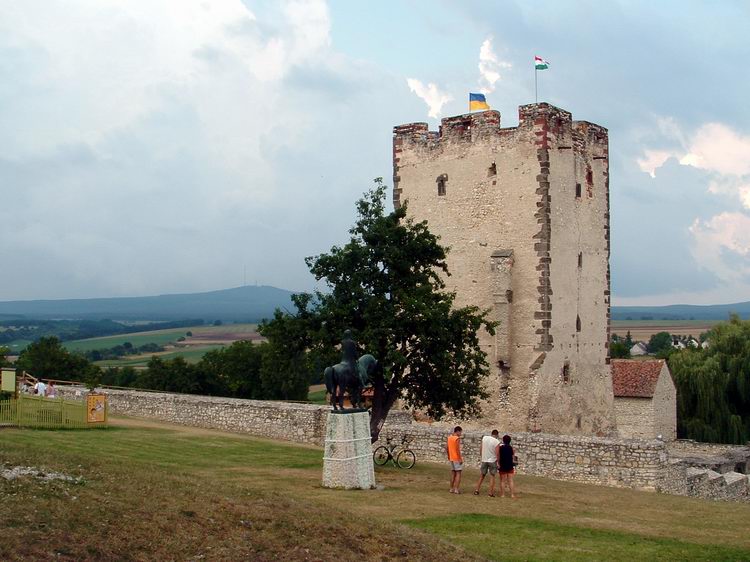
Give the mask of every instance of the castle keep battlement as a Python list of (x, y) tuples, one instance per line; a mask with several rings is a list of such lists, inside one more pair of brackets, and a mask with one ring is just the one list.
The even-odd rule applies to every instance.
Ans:
[(602, 157), (607, 157), (608, 133), (607, 128), (585, 121), (573, 121), (571, 113), (545, 103), (524, 105), (519, 107), (519, 123), (517, 127), (501, 128), (501, 116), (498, 111), (492, 110), (459, 115), (442, 119), (439, 131), (430, 131), (427, 123), (417, 122), (393, 127), (394, 141), (394, 158), (398, 158), (401, 148), (407, 144), (417, 144), (427, 149), (439, 149), (444, 143), (461, 142), (473, 142), (491, 137), (512, 137), (526, 129), (535, 128), (536, 142), (538, 146), (548, 148), (551, 143), (561, 149), (585, 150), (587, 146), (600, 145), (603, 149)]
[(482, 424), (493, 422), (510, 431), (608, 435), (614, 432), (612, 385), (609, 364), (609, 213), (608, 132), (604, 127), (584, 121), (574, 121), (570, 112), (545, 103), (519, 106), (519, 126), (502, 129), (499, 111), (476, 112), (443, 119), (439, 131), (429, 131), (427, 123), (414, 123), (393, 127), (394, 206), (408, 200), (408, 213), (417, 220), (427, 220), (430, 229), (449, 249), (447, 287), (457, 292), (457, 304), (488, 308), (500, 325), (495, 336), (479, 334), (493, 368), (488, 387), (491, 397), (484, 406)]

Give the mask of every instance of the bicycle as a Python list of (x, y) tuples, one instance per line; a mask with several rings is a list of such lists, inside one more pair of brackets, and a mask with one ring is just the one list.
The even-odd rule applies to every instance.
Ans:
[[(415, 465), (416, 459), (415, 453), (411, 450), (405, 447), (411, 439), (405, 434), (401, 440), (401, 445), (392, 444), (392, 437), (386, 437), (386, 445), (382, 445), (376, 448), (373, 454), (374, 463), (379, 466), (383, 466), (390, 461), (399, 468), (410, 469)], [(399, 446), (402, 449), (396, 454), (393, 453)]]

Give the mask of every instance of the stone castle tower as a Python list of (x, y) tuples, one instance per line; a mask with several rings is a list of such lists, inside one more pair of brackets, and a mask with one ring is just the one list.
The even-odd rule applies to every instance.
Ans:
[(608, 136), (606, 128), (583, 121), (573, 121), (571, 113), (544, 103), (520, 106), (518, 128), (501, 128), (499, 111), (485, 111), (443, 119), (439, 132), (429, 131), (427, 123), (412, 123), (393, 128), (394, 206), (408, 201), (408, 213), (418, 220), (427, 220), (429, 227), (449, 249), (447, 288), (457, 291), (457, 305), (473, 304), (488, 310), (500, 324), (495, 336), (480, 334), (491, 368), (489, 399), (483, 406), (483, 425), (494, 423), (503, 431), (536, 431), (571, 434), (607, 435), (614, 432), (613, 395), (609, 359), (609, 322), (610, 318)]

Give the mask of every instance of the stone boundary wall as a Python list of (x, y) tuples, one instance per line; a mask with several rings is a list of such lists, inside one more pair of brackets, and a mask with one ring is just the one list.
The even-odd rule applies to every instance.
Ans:
[[(613, 439), (533, 433), (512, 433), (513, 444), (519, 459), (518, 473), (570, 481), (615, 487), (623, 487), (726, 501), (750, 501), (750, 482), (747, 475), (731, 471), (720, 473), (707, 468), (695, 466), (680, 454), (690, 449), (713, 453), (728, 447), (723, 445), (682, 442), (667, 444), (659, 440)], [(265, 438), (323, 446), (329, 407), (300, 403), (261, 401), (169, 393), (106, 389), (111, 413), (159, 420), (183, 425), (243, 433)], [(380, 445), (389, 436), (399, 445), (403, 435), (409, 435), (409, 447), (416, 453), (418, 462), (446, 463), (445, 445), (450, 429), (445, 426), (415, 423), (409, 412), (396, 410), (391, 412), (381, 434)], [(467, 466), (479, 466), (479, 447), (483, 433), (468, 430), (464, 434), (463, 453)], [(80, 387), (58, 387), (58, 393), (64, 397), (82, 399), (87, 391)]]
[[(189, 426), (243, 433), (266, 438), (324, 446), (327, 416), (330, 406), (274, 401), (265, 401), (183, 394), (126, 390), (104, 389), (103, 393), (107, 395), (110, 413), (153, 419)], [(70, 398), (82, 398), (88, 392), (80, 387), (58, 387), (58, 394)], [(391, 411), (388, 423), (409, 423), (412, 415), (407, 412)]]
[[(106, 389), (111, 413), (154, 419), (184, 425), (250, 434), (254, 436), (323, 446), (328, 406), (178, 394)], [(667, 490), (671, 485), (663, 480), (670, 474), (669, 457), (665, 444), (659, 441), (619, 440), (534, 433), (513, 433), (513, 444), (519, 459), (518, 473), (593, 484), (649, 490)], [(391, 436), (399, 443), (404, 434), (411, 436), (409, 447), (416, 453), (418, 462), (445, 462), (445, 444), (450, 428), (433, 425), (412, 423), (409, 412), (392, 411), (381, 435), (381, 443)], [(479, 466), (479, 448), (482, 432), (464, 432), (463, 453), (468, 466)], [(62, 395), (82, 397), (85, 390), (67, 387), (57, 389)]]
[[(673, 487), (673, 483), (669, 482), (672, 473), (666, 446), (663, 442), (654, 440), (617, 440), (600, 438), (531, 433), (512, 433), (512, 444), (519, 460), (517, 472), (556, 479), (616, 487), (626, 487), (643, 490), (660, 491)], [(385, 442), (385, 437), (393, 437), (398, 444), (405, 433), (411, 438), (408, 447), (414, 451), (418, 461), (446, 462), (445, 444), (451, 429), (440, 427), (414, 424), (410, 426), (387, 426), (381, 435), (381, 442)], [(462, 454), (467, 465), (478, 467), (480, 463), (479, 449), (483, 432), (464, 431)]]

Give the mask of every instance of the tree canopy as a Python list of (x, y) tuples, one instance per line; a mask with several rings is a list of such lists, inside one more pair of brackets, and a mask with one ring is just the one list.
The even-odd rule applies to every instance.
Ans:
[(30, 344), (20, 353), (16, 366), (28, 372), (37, 378), (77, 381), (86, 381), (97, 369), (82, 355), (71, 353), (63, 346), (57, 337), (51, 336), (42, 338)]
[(672, 336), (667, 332), (663, 331), (652, 335), (648, 343), (648, 349), (649, 353), (656, 354), (666, 352), (672, 349)]
[(708, 349), (686, 349), (670, 355), (669, 364), (677, 389), (678, 399), (678, 436), (701, 441), (731, 443), (743, 443), (750, 439), (750, 321), (743, 321), (734, 315), (729, 321), (718, 324), (707, 333)]
[(423, 410), (436, 420), (449, 413), (460, 416), (478, 414), (479, 400), (486, 397), (483, 382), (489, 371), (486, 355), (480, 347), (478, 336), (480, 329), (494, 334), (495, 323), (486, 318), (488, 313), (473, 306), (455, 307), (455, 294), (446, 290), (443, 277), (449, 275), (445, 250), (425, 222), (417, 222), (408, 217), (406, 204), (389, 213), (385, 211), (386, 187), (378, 178), (374, 187), (356, 203), (357, 219), (351, 230), (348, 244), (334, 247), (327, 253), (307, 258), (306, 262), (316, 280), (325, 282), (328, 290), (295, 298), (295, 313), (280, 314), (260, 328), (264, 335), (284, 325), (291, 326), (294, 353), (309, 347), (313, 358), (327, 357), (331, 363), (337, 362), (332, 352), (340, 342), (345, 328), (351, 330), (362, 351), (373, 354), (383, 367), (373, 377), (374, 392), (371, 425), (373, 439), (377, 438), (388, 412), (399, 398), (408, 406)]

